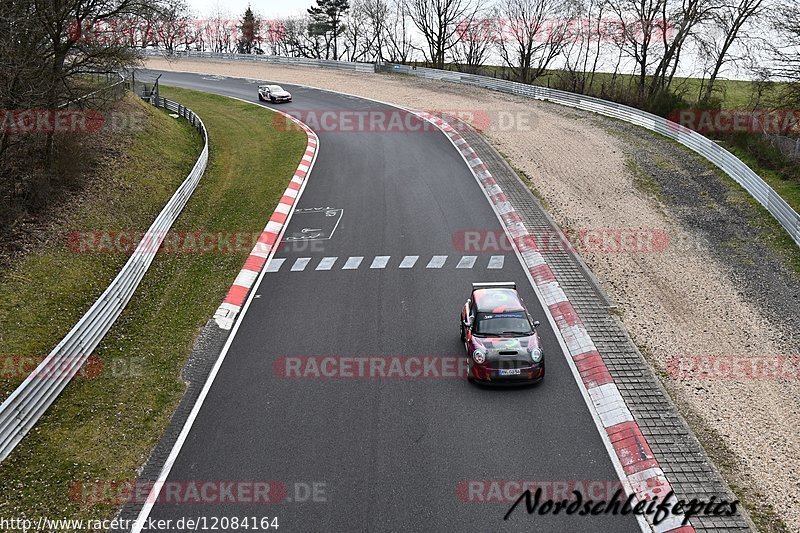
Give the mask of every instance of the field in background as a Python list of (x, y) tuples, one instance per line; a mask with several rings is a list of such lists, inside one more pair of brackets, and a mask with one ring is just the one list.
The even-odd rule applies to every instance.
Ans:
[[(720, 133), (708, 136), (736, 155), (758, 174), (796, 211), (800, 212), (800, 162), (785, 155), (772, 145), (767, 137), (760, 134), (739, 134)], [(694, 108), (702, 98), (707, 79), (674, 77), (669, 94), (657, 96), (645, 106), (635, 106), (631, 100), (637, 80), (634, 75), (598, 72), (588, 80), (583, 90), (585, 94), (641, 108), (661, 116), (671, 118), (670, 112), (685, 108)], [(782, 82), (759, 84), (751, 81), (717, 79), (711, 104), (712, 109), (739, 110), (770, 109), (777, 97), (788, 85)], [(550, 70), (534, 81), (534, 85), (576, 92), (567, 82), (567, 72), (562, 70)], [(488, 65), (480, 68), (476, 74), (506, 79), (513, 79), (513, 73), (509, 67)], [(457, 65), (449, 64), (445, 68), (455, 71), (465, 71)]]

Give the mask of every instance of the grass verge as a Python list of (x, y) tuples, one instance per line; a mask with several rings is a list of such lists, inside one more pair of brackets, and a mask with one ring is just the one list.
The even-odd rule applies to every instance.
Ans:
[[(792, 176), (785, 170), (781, 168), (767, 168), (750, 152), (740, 146), (736, 146), (730, 143), (724, 143), (724, 147), (748, 166), (774, 189), (795, 211), (800, 212), (800, 179)], [(796, 163), (792, 163), (787, 160), (786, 165), (797, 165)], [(797, 166), (795, 166), (794, 175), (798, 176)]]
[[(99, 503), (81, 500), (79, 484), (99, 480), (123, 482), (132, 480), (163, 431), (185, 388), (179, 376), (197, 333), (214, 312), (241, 267), (250, 249), (245, 246), (212, 253), (159, 253), (126, 310), (93, 355), (102, 363), (102, 371), (92, 379), (76, 379), (0, 468), (0, 517), (62, 517), (96, 519), (111, 516), (118, 506), (113, 497)], [(275, 131), (270, 111), (240, 101), (192, 91), (162, 87), (162, 95), (188, 106), (201, 116), (209, 132), (211, 156), (206, 174), (172, 230), (176, 232), (221, 232), (252, 235), (261, 232), (307, 146), (304, 132)], [(37, 268), (19, 268), (0, 282), (0, 331), (4, 332), (0, 345), (6, 353), (47, 353), (103, 289), (126, 258), (118, 254), (71, 254), (63, 241), (25, 258), (24, 263)], [(76, 229), (145, 229), (194, 163), (200, 147), (191, 129), (155, 110), (148, 130), (133, 138), (129, 160), (116, 179), (124, 188), (90, 200), (72, 222)], [(128, 216), (128, 210), (143, 216)], [(5, 298), (20, 291), (11, 301)]]

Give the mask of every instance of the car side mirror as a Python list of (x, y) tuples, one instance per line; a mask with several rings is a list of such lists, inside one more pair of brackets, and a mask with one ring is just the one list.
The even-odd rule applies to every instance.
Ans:
[(538, 328), (540, 326), (540, 322), (538, 320), (533, 322), (533, 326), (534, 328)]

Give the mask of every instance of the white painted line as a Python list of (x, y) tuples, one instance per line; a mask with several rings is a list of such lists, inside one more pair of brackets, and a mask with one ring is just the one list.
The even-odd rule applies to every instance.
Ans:
[(419, 256), (405, 256), (403, 260), (401, 262), (399, 266), (399, 268), (403, 269), (412, 268), (418, 260)]
[(370, 269), (381, 269), (385, 268), (391, 256), (376, 256), (371, 264)]
[(430, 261), (425, 268), (442, 268), (444, 265), (448, 256), (434, 255)]
[[(189, 417), (159, 476), (158, 480), (138, 516), (131, 533), (140, 533), (165, 480), (173, 465), (220, 367), (241, 324), (240, 319), (235, 324), (219, 358), (212, 369), (212, 372), (191, 412)], [(602, 426), (599, 417), (593, 408), (588, 408), (620, 481), (627, 478), (608, 435)], [(587, 407), (592, 403), (574, 362), (571, 357), (566, 357), (568, 365), (578, 385)], [(545, 314), (563, 352), (568, 353), (568, 349), (548, 308), (544, 307)], [(455, 133), (451, 137), (445, 130), (453, 130), (445, 122), (443, 133), (453, 145), (466, 144), (465, 140)], [(469, 167), (480, 189), (485, 194), (485, 190), (480, 180), (491, 175), (487, 170), (476, 171)], [(368, 100), (396, 108), (420, 116), (419, 114), (407, 108), (371, 98), (359, 97), (364, 100)], [(263, 271), (256, 283), (256, 290), (252, 290), (240, 316), (245, 314), (264, 275)], [(651, 532), (654, 530), (641, 515), (636, 517), (642, 532)], [(525, 268), (525, 275), (541, 303), (542, 297), (530, 273)], [(525, 262), (512, 239), (512, 247), (519, 262), (524, 268)], [(308, 88), (339, 95), (347, 93), (335, 92), (312, 86), (303, 86)], [(495, 208), (495, 215), (502, 228), (507, 229), (501, 216)], [(485, 196), (487, 200), (494, 207), (489, 197)], [(237, 100), (248, 102), (239, 98), (231, 97)], [(304, 126), (305, 131), (311, 130)], [(626, 494), (631, 492), (626, 489)]]
[(353, 270), (358, 269), (363, 259), (363, 256), (355, 256), (353, 257), (349, 257), (344, 266), (343, 265), (343, 270)]
[[(520, 251), (515, 242), (510, 236), (506, 225), (502, 218), (501, 209), (513, 209), (509, 203), (501, 207), (493, 204), (480, 180), (479, 174), (484, 174), (484, 172), (476, 172), (473, 168), (469, 167), (481, 191), (494, 210), (497, 219), (503, 229), (509, 237), (514, 253), (523, 269), (528, 280), (542, 306), (550, 327), (555, 334), (557, 340), (575, 380), (589, 412), (592, 418), (618, 477), (622, 481), (627, 479), (624, 469), (602, 421), (595, 408), (574, 361), (570, 356), (570, 352), (566, 341), (548, 307), (544, 304), (544, 300), (540, 291), (528, 269)], [(641, 516), (637, 515), (636, 518), (642, 532), (652, 532), (654, 528)], [(623, 483), (627, 495), (632, 492), (628, 484)], [(457, 144), (449, 135), (448, 138), (457, 149)]]
[(334, 227), (331, 231), (330, 235), (328, 237), (329, 241), (332, 238), (340, 222), (343, 217), (343, 209), (339, 209), (339, 218), (338, 218)]
[(463, 256), (455, 268), (460, 269), (469, 269), (473, 268), (477, 258), (477, 256)]
[(331, 270), (338, 257), (324, 257), (316, 268), (316, 270)]
[[(255, 297), (265, 273), (263, 268), (240, 313), (234, 315), (231, 332), (227, 339), (204, 384), (162, 468), (157, 479), (147, 497), (131, 529), (131, 533), (141, 533), (146, 524), (147, 519), (174, 464), (186, 440), (221, 367), (226, 357), (232, 343), (242, 323), (242, 318), (246, 313)], [(309, 136), (309, 145), (313, 138), (316, 145), (316, 134), (304, 125), (303, 125)], [(229, 312), (237, 306), (227, 306), (223, 303), (219, 308)], [(292, 216), (294, 204), (287, 215), (287, 225)], [(307, 182), (303, 182), (299, 196), (304, 190)], [(279, 238), (283, 235), (287, 226), (283, 226)], [(240, 98), (230, 97), (245, 102), (253, 104)], [(316, 162), (316, 152), (311, 167)], [(287, 117), (286, 113), (275, 111)], [(276, 253), (273, 248), (272, 253)]]
[(266, 272), (278, 272), (283, 264), (287, 258), (274, 258), (267, 263)]
[(504, 260), (505, 256), (501, 255), (495, 255), (490, 257), (489, 263), (488, 265), (488, 269), (502, 269), (504, 265)]
[(311, 260), (311, 258), (298, 258), (295, 262), (291, 268), (291, 271), (295, 272), (298, 271), (303, 271)]

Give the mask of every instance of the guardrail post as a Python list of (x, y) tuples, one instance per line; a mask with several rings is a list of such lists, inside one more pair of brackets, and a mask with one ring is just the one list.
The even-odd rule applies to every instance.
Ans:
[[(0, 461), (4, 460), (58, 397), (100, 343), (138, 287), (154, 258), (153, 247), (160, 244), (197, 186), (206, 168), (209, 150), (206, 133), (201, 120), (185, 107), (181, 106), (199, 128), (204, 141), (204, 146), (193, 168), (148, 229), (147, 237), (143, 239), (114, 280), (77, 323), (37, 367), (0, 405)], [(150, 101), (156, 107), (166, 107), (168, 101), (155, 95)], [(46, 375), (49, 379), (39, 379)]]

